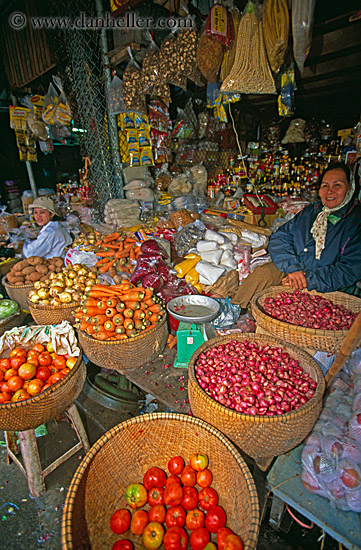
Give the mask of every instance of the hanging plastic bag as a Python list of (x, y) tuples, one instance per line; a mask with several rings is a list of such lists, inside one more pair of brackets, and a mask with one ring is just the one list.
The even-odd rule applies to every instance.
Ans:
[(281, 75), (281, 89), (280, 93), (278, 97), (278, 111), (280, 116), (292, 116), (294, 113), (294, 101), (295, 81), (295, 77), (294, 70), (290, 69), (286, 69)]
[(109, 88), (109, 114), (113, 115), (128, 111), (126, 107), (123, 100), (123, 85), (121, 79), (115, 74)]
[(227, 49), (231, 47), (234, 41), (234, 33), (233, 18), (231, 12), (223, 5), (215, 3), (211, 8), (206, 21), (205, 30), (206, 35), (219, 41)]
[(140, 93), (139, 90), (143, 90), (144, 88), (142, 73), (140, 66), (136, 61), (133, 55), (132, 48), (128, 46), (127, 50), (130, 56), (130, 60), (124, 72), (122, 81), (123, 85), (123, 100), (126, 107), (131, 111), (143, 113), (146, 113), (146, 102), (144, 93)]
[(221, 328), (230, 328), (236, 323), (240, 316), (241, 310), (241, 305), (231, 304), (229, 297), (225, 299), (221, 298), (216, 299), (220, 306), (220, 313), (211, 323), (216, 329)]
[(293, 45), (293, 52), (296, 63), (301, 74), (302, 74), (304, 68), (304, 64), (311, 46), (314, 12), (316, 0), (292, 0), (292, 23)]
[(210, 82), (216, 82), (218, 73), (223, 59), (223, 44), (214, 38), (210, 37), (204, 32), (199, 39), (197, 51), (197, 64), (203, 76)]
[(54, 124), (59, 125), (70, 125), (72, 120), (72, 116), (70, 108), (64, 91), (62, 85), (60, 78), (56, 76), (53, 76), (53, 81), (56, 87), (59, 91), (59, 99), (56, 105), (54, 116)]
[(263, 27), (264, 39), (268, 58), (272, 71), (276, 74), (278, 73), (283, 63), (288, 44), (289, 26), (289, 10), (287, 0), (266, 0), (263, 5)]
[(59, 101), (59, 95), (52, 82), (49, 85), (47, 93), (45, 96), (44, 100), (42, 116), (43, 121), (47, 124), (55, 124), (55, 119), (54, 119), (56, 107)]

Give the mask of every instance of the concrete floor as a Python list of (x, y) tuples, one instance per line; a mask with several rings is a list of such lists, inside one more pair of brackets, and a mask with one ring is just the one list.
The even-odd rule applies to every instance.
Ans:
[[(73, 456), (48, 476), (45, 480), (47, 492), (39, 498), (30, 498), (25, 477), (14, 463), (8, 464), (5, 446), (1, 443), (0, 456), (0, 550), (61, 550), (60, 532), (62, 509), (70, 482), (84, 454), (83, 451)], [(282, 530), (276, 531), (268, 524), (269, 508), (271, 497), (264, 508), (265, 512), (261, 528), (257, 550), (319, 550), (322, 544), (318, 540), (322, 532), (316, 527), (309, 531), (285, 519), (281, 527), (289, 532), (285, 534)], [(90, 399), (82, 391), (76, 403), (89, 437), (90, 443), (94, 444), (108, 429), (134, 415), (124, 411), (113, 411), (102, 406)], [(47, 426), (48, 434), (37, 439), (43, 468), (77, 442), (70, 424), (64, 421), (58, 423), (51, 421)], [(253, 466), (249, 465), (256, 482), (262, 508), (265, 501), (265, 475)], [(323, 548), (327, 550), (338, 550), (338, 544), (327, 535)], [(158, 411), (164, 411), (164, 404), (154, 401)]]

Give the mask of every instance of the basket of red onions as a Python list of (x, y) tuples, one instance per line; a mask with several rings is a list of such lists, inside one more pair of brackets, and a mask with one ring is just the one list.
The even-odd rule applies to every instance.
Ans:
[(314, 291), (298, 290), (279, 286), (269, 288), (256, 294), (251, 301), (252, 314), (256, 321), (258, 328), (296, 345), (303, 347), (331, 353), (337, 353), (353, 322), (361, 308), (361, 299), (357, 297), (341, 292), (319, 293)]
[(260, 469), (265, 470), (274, 458), (292, 449), (302, 442), (312, 429), (322, 409), (322, 400), (325, 388), (324, 376), (318, 364), (308, 353), (293, 345), (268, 335), (239, 333), (215, 338), (204, 343), (195, 351), (190, 360), (188, 371), (189, 376), (188, 389), (190, 404), (193, 415), (216, 427), (256, 462)]

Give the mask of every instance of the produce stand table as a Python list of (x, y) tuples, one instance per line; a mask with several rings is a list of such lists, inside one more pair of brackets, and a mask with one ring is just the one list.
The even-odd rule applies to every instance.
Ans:
[(273, 499), (271, 511), (270, 522), (275, 528), (279, 528), (285, 503), (290, 506), (305, 517), (316, 524), (334, 539), (350, 550), (361, 550), (361, 514), (350, 511), (346, 512), (332, 507), (327, 499), (309, 492), (304, 487), (301, 480), (301, 457), (303, 446), (302, 444), (291, 451), (277, 458), (267, 476), (268, 488), (273, 492)]

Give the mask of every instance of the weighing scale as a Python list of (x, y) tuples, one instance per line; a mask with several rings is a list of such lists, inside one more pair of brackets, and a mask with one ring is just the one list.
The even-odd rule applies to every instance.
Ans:
[(201, 344), (217, 336), (215, 329), (208, 323), (219, 315), (220, 305), (215, 299), (201, 295), (187, 295), (177, 297), (169, 301), (167, 305), (167, 309), (171, 316), (180, 322), (177, 331), (177, 355), (173, 366), (179, 368), (187, 368), (190, 359), (192, 355)]

